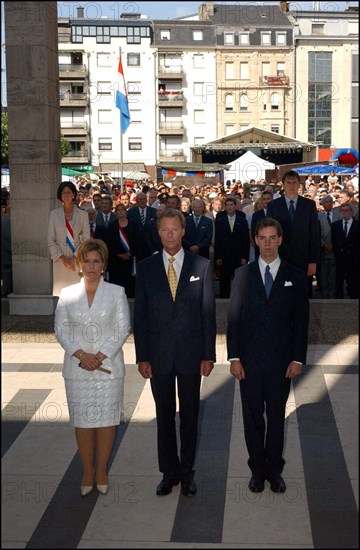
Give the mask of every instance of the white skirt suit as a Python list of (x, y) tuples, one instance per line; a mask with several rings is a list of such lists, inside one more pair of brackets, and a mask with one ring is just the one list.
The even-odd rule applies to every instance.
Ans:
[[(129, 307), (124, 288), (107, 282), (101, 278), (92, 304), (89, 309), (84, 281), (62, 289), (55, 313), (55, 336), (65, 351), (63, 371), (70, 421), (73, 426), (81, 428), (92, 428), (118, 425), (120, 421), (120, 417), (123, 407), (123, 402), (125, 367), (122, 348), (130, 332), (131, 324)], [(99, 351), (107, 356), (102, 365), (106, 369), (111, 370), (111, 375), (98, 370), (88, 371), (79, 367), (79, 360), (72, 354), (79, 349), (95, 354)]]
[[(53, 296), (59, 296), (62, 288), (79, 282), (78, 270), (76, 266), (74, 271), (68, 270), (60, 259), (63, 254), (66, 258), (70, 258), (74, 255), (66, 242), (66, 223), (64, 210), (62, 206), (51, 211), (49, 219), (47, 241), (48, 250), (53, 261)], [(82, 210), (74, 205), (73, 218), (70, 222), (74, 233), (75, 249), (75, 257), (77, 253), (77, 249), (81, 242), (90, 238), (90, 231), (89, 220), (87, 211)]]

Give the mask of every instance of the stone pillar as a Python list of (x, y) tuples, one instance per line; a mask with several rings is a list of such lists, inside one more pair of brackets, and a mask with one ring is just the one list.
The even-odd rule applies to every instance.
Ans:
[(7, 80), (9, 158), (11, 205), (11, 219), (14, 293), (9, 296), (10, 315), (52, 315), (54, 311), (54, 299), (52, 295), (52, 265), (47, 248), (47, 230), (50, 211), (59, 204), (56, 198), (56, 191), (61, 179), (59, 88), (57, 10), (57, 2), (15, 2), (5, 1), (6, 62)]

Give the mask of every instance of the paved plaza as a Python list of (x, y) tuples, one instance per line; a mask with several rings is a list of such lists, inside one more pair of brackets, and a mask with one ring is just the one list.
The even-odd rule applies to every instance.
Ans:
[(40, 334), (46, 323), (39, 318), (38, 332), (12, 331), (10, 320), (5, 318), (3, 329), (2, 368), (2, 548), (358, 548), (358, 353), (357, 336), (338, 338), (336, 343), (311, 343), (303, 375), (293, 383), (287, 407), (285, 465), (283, 474), (288, 488), (286, 494), (273, 494), (267, 482), (264, 493), (254, 494), (248, 490), (249, 473), (238, 384), (229, 373), (224, 335), (219, 333), (217, 341), (217, 362), (213, 373), (202, 381), (198, 447), (195, 477), (199, 493), (193, 498), (183, 497), (178, 486), (166, 497), (157, 497), (154, 491), (161, 478), (157, 464), (155, 411), (150, 386), (137, 372), (132, 334), (124, 347), (127, 370), (125, 386), (125, 421), (118, 428), (109, 471), (110, 489), (106, 497), (94, 492), (83, 499), (79, 493), (81, 469), (73, 428), (69, 426), (63, 379), (61, 374), (63, 351), (50, 334)]

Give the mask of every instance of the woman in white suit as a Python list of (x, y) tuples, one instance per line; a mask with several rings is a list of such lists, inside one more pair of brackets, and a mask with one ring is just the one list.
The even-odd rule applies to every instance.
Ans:
[(79, 244), (83, 241), (90, 238), (90, 229), (87, 212), (80, 209), (75, 205), (74, 201), (77, 195), (77, 190), (74, 184), (70, 181), (64, 181), (59, 186), (57, 192), (57, 198), (62, 202), (62, 206), (51, 211), (49, 219), (47, 243), (51, 258), (53, 261), (53, 296), (59, 296), (61, 289), (66, 286), (79, 282), (79, 277), (76, 267), (76, 262), (75, 260)]
[[(84, 497), (92, 491), (94, 482), (94, 474), (98, 491), (105, 495), (108, 490), (107, 466), (113, 443), (116, 425), (120, 424), (120, 417), (123, 407), (123, 396), (125, 368), (122, 347), (130, 332), (130, 311), (124, 288), (104, 281), (103, 274), (107, 264), (108, 252), (105, 243), (98, 239), (88, 239), (79, 246), (76, 259), (82, 277), (81, 282), (62, 289), (55, 313), (55, 335), (65, 351), (63, 373), (71, 425), (75, 426), (75, 434), (84, 472), (81, 484), (81, 493)], [(94, 448), (96, 444), (96, 470), (94, 470)]]

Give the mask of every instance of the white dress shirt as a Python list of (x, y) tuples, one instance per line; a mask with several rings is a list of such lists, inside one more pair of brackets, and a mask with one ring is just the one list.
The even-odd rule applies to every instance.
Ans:
[[(177, 276), (177, 280), (179, 281), (184, 259), (184, 252), (183, 248), (181, 248), (178, 253), (174, 256), (175, 258), (173, 265), (174, 268)], [(163, 249), (162, 253), (163, 255), (163, 261), (166, 274), (168, 273), (169, 261), (168, 261), (171, 256)]]

